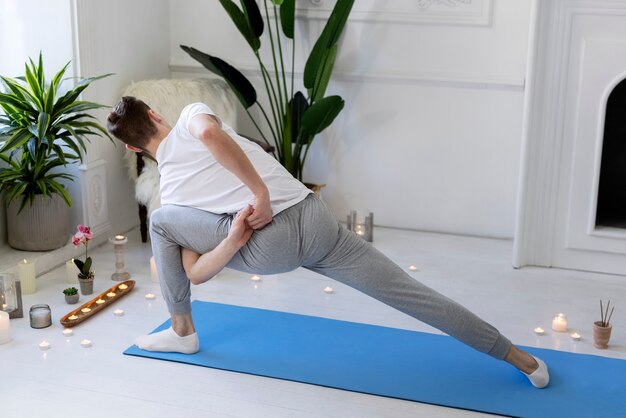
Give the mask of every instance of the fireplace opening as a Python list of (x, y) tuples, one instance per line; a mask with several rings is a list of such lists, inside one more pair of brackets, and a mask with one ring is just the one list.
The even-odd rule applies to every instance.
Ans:
[(607, 102), (602, 151), (596, 218), (596, 227), (603, 227), (626, 228), (626, 80), (622, 80), (614, 89), (609, 96)]

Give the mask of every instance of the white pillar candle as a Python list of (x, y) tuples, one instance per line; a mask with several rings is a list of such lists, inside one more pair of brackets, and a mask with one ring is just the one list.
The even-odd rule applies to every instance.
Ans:
[(157, 283), (159, 282), (156, 264), (154, 257), (151, 257), (150, 260), (150, 265), (151, 281)]
[(18, 263), (18, 276), (21, 283), (21, 288), (22, 294), (31, 294), (36, 292), (35, 269), (34, 263), (30, 263), (25, 259)]
[(560, 313), (556, 315), (555, 315), (552, 322), (552, 328), (554, 331), (561, 332), (566, 332), (567, 330), (567, 319), (565, 315), (561, 313)]
[(67, 261), (66, 264), (66, 279), (67, 283), (74, 284), (78, 284), (78, 275), (80, 271), (76, 265), (74, 263), (74, 259), (72, 258), (73, 259)]
[(9, 313), (2, 311), (0, 311), (0, 345), (8, 342), (11, 340), (10, 331), (10, 322)]

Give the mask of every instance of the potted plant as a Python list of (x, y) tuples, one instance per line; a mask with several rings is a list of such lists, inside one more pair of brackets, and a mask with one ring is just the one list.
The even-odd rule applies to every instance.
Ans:
[(607, 349), (611, 334), (612, 326), (610, 322), (614, 310), (614, 306), (609, 313), (610, 299), (606, 306), (606, 309), (603, 309), (603, 305), (602, 300), (600, 300), (601, 316), (601, 320), (594, 322), (593, 334), (594, 338), (594, 346), (599, 349)]
[[(340, 0), (336, 2), (321, 34), (312, 48), (304, 67), (303, 84), (307, 93), (294, 92), (295, 32), (295, 0), (263, 0), (266, 24), (255, 0), (242, 0), (242, 10), (231, 0), (219, 1), (249, 45), (258, 61), (267, 95), (271, 112), (267, 112), (265, 107), (257, 101), (257, 93), (251, 82), (239, 71), (221, 59), (202, 52), (192, 47), (181, 45), (182, 49), (206, 68), (224, 79), (232, 89), (247, 112), (263, 140), (269, 145), (268, 139), (249, 110), (253, 105), (257, 105), (269, 129), (276, 151), (275, 155), (282, 165), (297, 179), (302, 180), (303, 167), (314, 137), (330, 125), (344, 107), (344, 100), (338, 95), (325, 96), (337, 53), (337, 44), (355, 0)], [(271, 70), (266, 66), (260, 55), (261, 37), (266, 26), (273, 65)], [(291, 49), (291, 72), (286, 73), (283, 55), (283, 50)], [(273, 14), (267, 9), (270, 2)]]
[(78, 291), (79, 290), (74, 287), (71, 287), (64, 289), (63, 292), (65, 296), (65, 300), (67, 304), (76, 304), (79, 300), (80, 295), (79, 295)]
[(82, 245), (85, 245), (85, 261), (73, 259), (74, 263), (79, 270), (78, 279), (81, 292), (84, 295), (89, 295), (93, 293), (93, 289), (94, 273), (91, 269), (92, 263), (92, 259), (88, 255), (88, 243), (93, 238), (93, 234), (87, 226), (79, 224), (77, 227), (77, 231), (72, 238), (72, 242), (75, 247)]
[(59, 248), (67, 243), (69, 233), (68, 226), (71, 200), (61, 180), (73, 180), (73, 176), (61, 170), (67, 165), (82, 160), (81, 150), (86, 151), (85, 143), (91, 135), (104, 135), (111, 139), (106, 131), (88, 111), (106, 106), (100, 104), (79, 100), (79, 95), (94, 81), (108, 75), (78, 80), (74, 87), (61, 94), (67, 64), (47, 83), (44, 74), (42, 54), (36, 64), (31, 60), (25, 64), (25, 77), (12, 78), (0, 76), (0, 137), (6, 138), (0, 145), (0, 159), (6, 163), (0, 170), (0, 192), (5, 192), (7, 207), (7, 232), (9, 245), (16, 249), (32, 251), (45, 251)]

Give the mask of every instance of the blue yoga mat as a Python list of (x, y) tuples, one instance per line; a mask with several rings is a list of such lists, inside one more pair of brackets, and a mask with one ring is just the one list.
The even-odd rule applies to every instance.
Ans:
[[(358, 392), (503, 415), (527, 417), (616, 417), (626, 415), (626, 361), (595, 356), (526, 347), (527, 351), (543, 359), (550, 366), (551, 380), (549, 388), (542, 390), (534, 389), (523, 375), (504, 362), (497, 361), (462, 344), (450, 337), (384, 327), (260, 309), (196, 301), (193, 304), (194, 318), (201, 343), (199, 352), (192, 355), (143, 351), (134, 346), (126, 350), (124, 354), (172, 361), (312, 384)], [(170, 327), (167, 320), (155, 332)]]

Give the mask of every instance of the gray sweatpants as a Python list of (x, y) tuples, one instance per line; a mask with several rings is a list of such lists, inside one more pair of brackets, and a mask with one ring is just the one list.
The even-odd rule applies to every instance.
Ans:
[[(371, 245), (339, 224), (325, 204), (311, 193), (306, 199), (276, 215), (270, 224), (260, 231), (255, 231), (249, 241), (233, 258), (227, 267), (252, 274), (275, 274), (303, 267), (329, 277), (354, 288), (392, 307), (436, 328), (480, 351), (498, 359), (504, 359), (512, 344), (493, 327), (462, 306), (417, 281)], [(171, 314), (191, 313), (190, 296), (190, 283), (182, 266), (180, 248), (185, 247), (202, 254), (212, 250), (227, 236), (233, 218), (228, 215), (218, 215), (189, 207), (166, 205), (151, 214), (151, 241), (163, 295)]]

